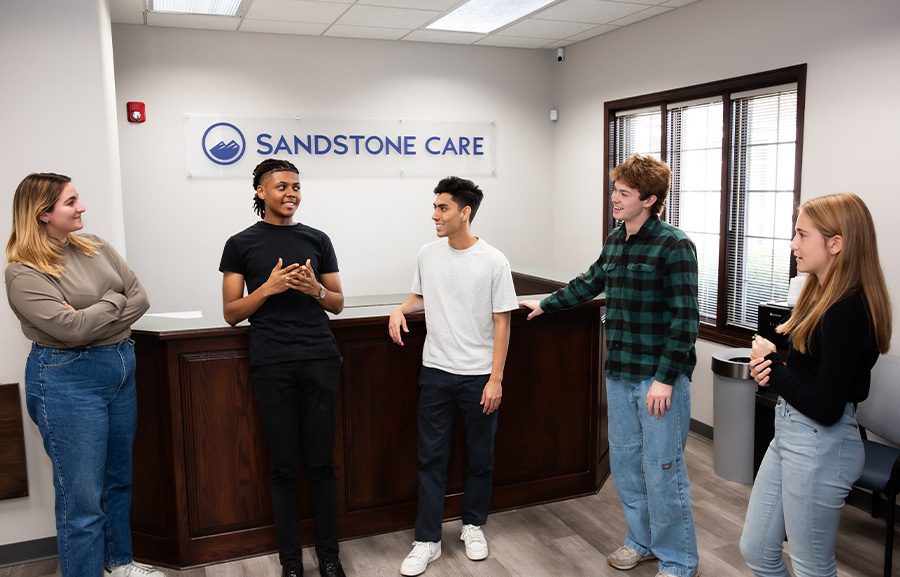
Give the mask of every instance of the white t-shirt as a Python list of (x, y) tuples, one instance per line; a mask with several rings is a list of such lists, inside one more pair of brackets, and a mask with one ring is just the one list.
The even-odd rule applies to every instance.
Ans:
[(493, 314), (518, 309), (509, 262), (501, 252), (480, 239), (468, 249), (458, 250), (451, 248), (446, 238), (422, 246), (419, 255), (411, 292), (423, 296), (425, 311), (427, 333), (423, 351), (423, 365), (461, 375), (475, 375), (488, 374), (492, 371), (494, 329)]

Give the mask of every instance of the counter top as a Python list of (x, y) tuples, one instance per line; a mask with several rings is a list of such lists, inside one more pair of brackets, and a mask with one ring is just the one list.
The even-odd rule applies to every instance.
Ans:
[(515, 265), (512, 268), (515, 273), (541, 279), (555, 281), (566, 284), (572, 279), (584, 271), (568, 272), (562, 270), (536, 266), (525, 266)]
[[(187, 312), (159, 313), (147, 313), (133, 325), (133, 330), (139, 333), (172, 334), (196, 331), (199, 334), (231, 328), (225, 321), (221, 313), (205, 314), (199, 310)], [(362, 319), (380, 319), (388, 317), (393, 309), (408, 297), (409, 293), (352, 296), (345, 297), (345, 308), (339, 315), (327, 314), (332, 321), (339, 324), (345, 321), (358, 321)], [(541, 267), (517, 265), (513, 267), (514, 275), (530, 277), (537, 279), (566, 283), (576, 275), (564, 271)], [(518, 300), (539, 300), (549, 293), (517, 295)], [(249, 326), (248, 320), (237, 324), (234, 328), (246, 330)], [(547, 287), (532, 283), (526, 290), (540, 290)], [(596, 299), (603, 299), (605, 295), (601, 294)]]
[[(201, 331), (218, 330), (231, 328), (221, 315), (188, 317), (174, 316), (168, 316), (164, 313), (150, 313), (145, 315), (132, 326), (133, 331), (163, 334), (187, 331)], [(393, 309), (407, 298), (410, 294), (385, 294), (351, 297), (346, 297), (345, 302), (345, 309), (338, 315), (328, 314), (329, 318), (335, 322), (373, 318), (387, 318)], [(518, 300), (539, 300), (547, 294), (537, 294), (535, 295), (517, 295)], [(244, 321), (234, 326), (239, 329), (245, 329), (249, 327), (249, 322)], [(598, 298), (604, 298), (601, 294)]]
[[(133, 330), (146, 332), (159, 333), (230, 328), (221, 314), (204, 316), (199, 310), (195, 316), (183, 313), (147, 313), (133, 325)], [(345, 297), (345, 309), (338, 315), (328, 314), (331, 320), (352, 319), (389, 316), (391, 310), (407, 298), (409, 294), (384, 294), (349, 297)], [(249, 328), (249, 321), (244, 321), (234, 326), (238, 328)]]

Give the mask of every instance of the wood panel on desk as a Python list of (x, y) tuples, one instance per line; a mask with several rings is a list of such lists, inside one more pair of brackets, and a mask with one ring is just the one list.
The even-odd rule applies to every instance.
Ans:
[[(169, 566), (186, 567), (276, 550), (269, 487), (269, 466), (249, 380), (246, 329), (232, 328), (163, 335), (135, 331), (138, 353), (139, 424), (135, 458), (134, 550), (138, 558)], [(600, 361), (602, 304), (594, 303), (527, 322), (523, 310), (514, 313), (495, 453), (493, 509), (503, 509), (592, 493), (607, 473), (598, 469), (607, 448), (599, 446), (602, 396)], [(386, 318), (337, 319), (331, 322), (344, 361), (336, 411), (335, 468), (337, 477), (340, 537), (347, 538), (413, 526), (416, 508), (416, 410), (425, 328), (423, 315), (411, 315), (404, 348), (392, 343), (386, 333)], [(461, 422), (458, 418), (449, 470), (445, 517), (459, 516), (466, 465)], [(314, 531), (304, 479), (298, 509), (303, 544), (313, 543)]]
[[(417, 493), (416, 470), (416, 421), (407, 417), (415, 415), (418, 398), (418, 377), (421, 367), (421, 352), (424, 341), (424, 323), (421, 318), (407, 322), (411, 332), (404, 335), (404, 346), (400, 347), (386, 337), (386, 326), (373, 326), (355, 330), (336, 330), (343, 358), (342, 391), (343, 408), (344, 458), (346, 486), (343, 494), (347, 511), (352, 512), (414, 501)], [(398, 386), (383, 386), (392, 382)]]
[[(511, 341), (504, 378), (504, 392), (496, 443), (506, 450), (495, 452), (495, 485), (513, 484), (551, 477), (587, 472), (592, 469), (595, 445), (589, 442), (593, 428), (590, 416), (597, 388), (586, 386), (565, 386), (565, 384), (587, 384), (597, 377), (597, 367), (592, 364), (592, 348), (598, 345), (592, 334), (596, 326), (573, 317), (566, 318), (542, 317), (540, 321), (526, 322), (523, 315), (517, 317), (511, 330), (518, 336)], [(529, 426), (504, 426), (514, 419)], [(538, 363), (527, 360), (540, 359)]]
[(185, 435), (186, 491), (195, 497), (189, 501), (190, 537), (199, 537), (248, 529), (273, 523), (270, 488), (267, 481), (269, 466), (262, 435), (259, 415), (255, 406), (249, 379), (249, 359), (246, 349), (182, 354), (180, 358), (180, 366), (185, 420), (183, 425)]
[(168, 342), (134, 335), (136, 343), (136, 369), (138, 408), (138, 422), (134, 448), (132, 494), (132, 533), (135, 550), (145, 559), (154, 559), (173, 566), (178, 565), (184, 545), (180, 537), (184, 535), (187, 518), (179, 504), (183, 502), (183, 479), (175, 473), (184, 461), (179, 437), (177, 450), (174, 435), (180, 432), (181, 416), (177, 392), (178, 376), (169, 372)]
[(17, 383), (0, 385), (0, 500), (24, 497), (28, 495), (28, 488), (26, 458), (23, 427), (23, 419), (19, 387)]

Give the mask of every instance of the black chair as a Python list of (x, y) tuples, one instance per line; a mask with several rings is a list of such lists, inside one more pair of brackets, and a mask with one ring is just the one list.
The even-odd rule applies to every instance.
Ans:
[[(870, 432), (892, 443), (900, 444), (900, 357), (882, 354), (872, 371), (870, 393), (868, 398), (858, 406), (857, 417), (865, 449), (865, 464), (861, 476), (854, 486), (870, 491), (872, 495), (872, 514), (874, 518), (883, 517), (886, 521), (884, 577), (891, 577), (894, 528), (895, 524), (895, 503), (900, 485), (900, 449), (867, 438), (866, 432)], [(883, 504), (882, 497), (886, 498), (886, 508)]]

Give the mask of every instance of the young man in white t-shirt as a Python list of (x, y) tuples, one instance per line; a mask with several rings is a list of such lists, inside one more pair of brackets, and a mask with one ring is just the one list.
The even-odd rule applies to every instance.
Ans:
[(403, 346), (402, 333), (408, 331), (404, 315), (425, 310), (427, 335), (424, 346), (418, 410), (418, 508), (413, 549), (403, 561), (400, 571), (405, 576), (417, 576), (441, 555), (441, 529), (447, 470), (453, 434), (453, 421), (458, 410), (462, 413), (465, 425), (468, 468), (461, 515), (463, 539), (469, 559), (482, 560), (488, 556), (488, 547), (481, 526), (486, 523), (490, 501), (493, 466), (493, 451), (498, 409), (501, 403), (503, 373), (509, 342), (511, 311), (518, 308), (509, 264), (502, 253), (471, 233), (470, 224), (483, 198), (483, 193), (473, 182), (457, 177), (447, 177), (437, 184), (432, 218), (439, 240), (424, 245), (419, 252), (411, 296), (391, 313), (388, 332), (394, 342)]

